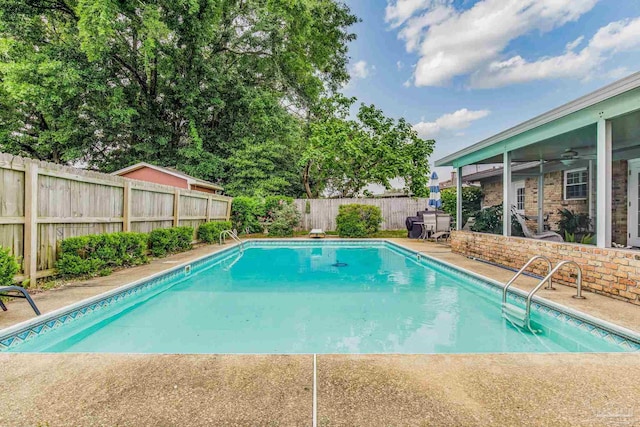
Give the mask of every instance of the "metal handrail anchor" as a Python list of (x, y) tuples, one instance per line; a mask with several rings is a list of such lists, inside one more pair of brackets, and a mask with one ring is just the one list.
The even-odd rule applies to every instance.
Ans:
[(535, 288), (530, 291), (527, 297), (525, 315), (527, 325), (530, 329), (530, 308), (533, 295), (534, 295), (547, 280), (550, 280), (553, 275), (562, 267), (570, 264), (574, 265), (577, 269), (578, 274), (577, 277), (577, 294), (571, 297), (578, 299), (586, 299), (582, 294), (582, 271), (580, 266), (574, 261), (567, 260), (559, 263), (546, 277), (541, 280)]
[(240, 250), (242, 253), (243, 249), (243, 242), (237, 235), (233, 230), (222, 230), (224, 231), (220, 232), (219, 239), (220, 244), (222, 244), (224, 240), (223, 238), (228, 235), (229, 236), (235, 241), (239, 244)]
[[(529, 266), (535, 261), (539, 259), (545, 260), (548, 266), (548, 270), (546, 271), (552, 272), (552, 264), (549, 258), (543, 255), (536, 255), (529, 259), (529, 260), (506, 284), (503, 289), (503, 294), (502, 303), (505, 304), (507, 299), (507, 290), (515, 281), (526, 269)], [(552, 285), (551, 276), (547, 276), (541, 283), (548, 281), (548, 285), (545, 289), (555, 290)]]

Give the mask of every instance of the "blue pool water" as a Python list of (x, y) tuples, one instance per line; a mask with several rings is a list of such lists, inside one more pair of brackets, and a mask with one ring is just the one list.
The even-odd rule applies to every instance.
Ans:
[[(442, 353), (497, 352), (595, 352), (624, 351), (620, 346), (545, 313), (534, 311), (531, 317), (541, 332), (535, 336), (509, 325), (500, 315), (500, 292), (478, 284), (466, 276), (383, 243), (332, 244), (326, 241), (317, 244), (292, 246), (257, 243), (247, 247), (243, 254), (234, 250), (195, 267), (191, 273), (157, 285), (13, 347), (9, 351), (33, 352), (226, 353)], [(338, 261), (347, 265), (340, 267), (333, 266)]]

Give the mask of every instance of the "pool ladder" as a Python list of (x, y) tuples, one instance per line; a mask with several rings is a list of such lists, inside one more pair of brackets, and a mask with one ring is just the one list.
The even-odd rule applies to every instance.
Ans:
[(225, 230), (221, 232), (219, 236), (219, 241), (221, 245), (224, 241), (226, 236), (230, 237), (239, 244), (239, 249), (242, 254), (244, 250), (242, 241), (233, 230)]
[[(582, 294), (582, 271), (579, 265), (573, 261), (568, 260), (562, 261), (552, 269), (552, 264), (548, 257), (541, 255), (537, 255), (529, 259), (529, 260), (507, 283), (503, 289), (502, 306), (502, 316), (515, 325), (521, 328), (534, 332), (531, 326), (530, 317), (531, 304), (533, 296), (542, 286), (545, 282), (549, 282), (545, 289), (551, 290), (555, 289), (552, 285), (552, 276), (561, 268), (566, 265), (572, 265), (576, 267), (577, 271), (577, 278), (576, 282), (577, 288), (577, 294), (572, 298), (582, 299), (586, 298)], [(548, 268), (548, 274), (528, 293), (524, 309), (513, 304), (507, 302), (507, 293), (508, 289), (515, 281), (531, 264), (538, 260), (542, 260), (546, 261)]]

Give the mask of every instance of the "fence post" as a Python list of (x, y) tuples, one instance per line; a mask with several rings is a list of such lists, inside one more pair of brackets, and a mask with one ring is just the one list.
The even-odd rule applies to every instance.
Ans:
[(125, 181), (123, 195), (123, 231), (127, 232), (131, 230), (131, 223), (130, 218), (131, 214), (130, 209), (131, 211), (131, 195), (132, 193), (131, 184), (129, 181)]
[(211, 207), (212, 201), (211, 197), (209, 197), (207, 198), (206, 215), (206, 222), (210, 222), (211, 220)]
[(179, 226), (179, 217), (180, 211), (179, 213), (180, 197), (180, 190), (176, 189), (174, 193), (174, 207), (173, 214), (174, 212), (173, 226), (175, 227)]
[(37, 269), (37, 262), (38, 226), (37, 222), (38, 212), (38, 165), (34, 163), (25, 163), (24, 195), (24, 214), (25, 218), (24, 227), (24, 276), (29, 280), (31, 284), (35, 284)]
[(226, 216), (226, 220), (229, 221), (231, 216), (232, 200), (233, 199), (227, 199), (227, 207)]

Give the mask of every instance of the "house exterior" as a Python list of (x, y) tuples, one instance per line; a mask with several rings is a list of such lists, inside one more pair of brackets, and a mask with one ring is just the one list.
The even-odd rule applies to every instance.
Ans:
[(224, 188), (210, 182), (196, 178), (174, 169), (141, 162), (112, 173), (112, 175), (122, 176), (122, 177), (166, 185), (213, 194), (222, 194)]
[[(503, 235), (492, 235), (461, 230), (461, 191), (458, 191), (458, 230), (452, 233), (452, 249), (456, 252), (520, 269), (533, 255), (546, 255), (555, 264), (567, 260), (577, 263), (582, 273), (583, 286), (590, 290), (640, 305), (640, 181), (640, 73), (636, 73), (436, 161), (436, 167), (453, 166), (456, 171), (456, 187), (460, 190), (465, 180), (480, 182), (485, 193), (483, 206), (501, 204), (507, 213), (513, 206), (534, 221), (533, 230), (544, 231), (544, 219), (548, 215), (552, 230), (559, 219), (558, 210), (563, 208), (589, 214), (597, 245), (549, 242), (511, 236), (511, 217), (503, 214)], [(575, 286), (579, 275), (573, 267), (562, 269), (553, 280)], [(463, 167), (480, 164), (498, 166), (472, 174), (464, 174)], [(539, 265), (530, 271), (545, 276), (546, 269)]]

